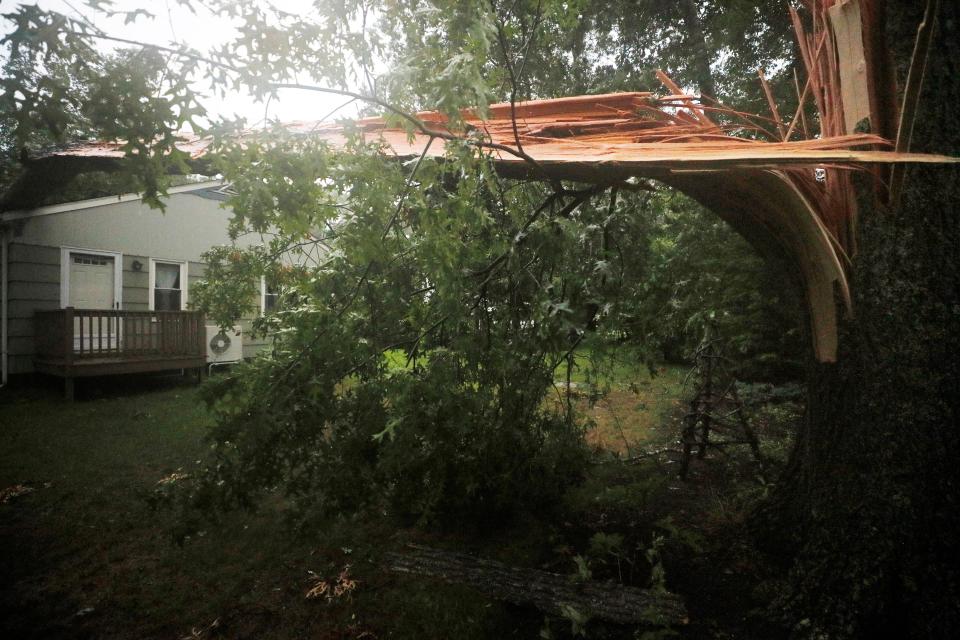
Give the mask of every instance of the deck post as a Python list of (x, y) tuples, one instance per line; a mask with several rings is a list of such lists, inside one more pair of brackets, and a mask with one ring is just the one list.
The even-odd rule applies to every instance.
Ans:
[(72, 369), (74, 350), (74, 307), (67, 306), (63, 315), (64, 321), (64, 329), (63, 333), (64, 339), (63, 351), (65, 375), (65, 399), (71, 403), (74, 399), (74, 381)]
[(64, 338), (63, 351), (63, 357), (67, 366), (71, 365), (73, 360), (74, 338), (73, 332), (74, 324), (74, 307), (69, 306), (65, 308), (63, 317), (64, 321), (63, 340)]

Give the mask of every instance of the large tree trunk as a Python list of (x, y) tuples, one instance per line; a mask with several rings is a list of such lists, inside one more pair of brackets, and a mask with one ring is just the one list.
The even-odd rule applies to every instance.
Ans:
[[(955, 559), (960, 533), (958, 431), (960, 332), (960, 171), (954, 168), (909, 168), (901, 205), (893, 211), (863, 198), (859, 249), (854, 268), (855, 316), (842, 332), (840, 357), (836, 365), (812, 365), (808, 418), (797, 443), (790, 469), (772, 510), (774, 530), (790, 531), (786, 549), (794, 553), (790, 593), (784, 602), (794, 620), (806, 619), (797, 632), (812, 635), (820, 628), (834, 637), (955, 637), (960, 630), (960, 573)], [(954, 154), (960, 150), (960, 13), (956, 2), (944, 0), (941, 4), (913, 139), (913, 149)], [(888, 2), (887, 33), (902, 86), (924, 4)]]
[(679, 4), (682, 14), (689, 48), (692, 52), (690, 63), (696, 77), (697, 87), (701, 94), (717, 100), (716, 90), (712, 72), (710, 67), (711, 55), (706, 39), (699, 13), (698, 4), (693, 0), (680, 0)]

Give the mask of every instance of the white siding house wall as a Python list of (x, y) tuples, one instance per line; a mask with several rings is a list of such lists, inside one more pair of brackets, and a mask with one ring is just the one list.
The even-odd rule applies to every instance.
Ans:
[[(146, 311), (150, 306), (149, 272), (150, 258), (187, 262), (187, 296), (206, 271), (201, 259), (203, 252), (214, 246), (231, 243), (227, 230), (230, 213), (219, 200), (198, 196), (188, 190), (170, 194), (164, 211), (151, 209), (137, 198), (104, 199), (43, 208), (33, 211), (0, 213), (8, 242), (6, 272), (2, 274), (7, 280), (7, 340), (8, 370), (10, 374), (31, 373), (34, 351), (33, 312), (61, 308), (61, 256), (63, 247), (121, 253), (122, 279), (120, 307), (125, 310)], [(244, 357), (253, 356), (266, 342), (250, 338), (250, 317), (239, 321), (244, 331)], [(260, 236), (248, 236), (235, 241), (238, 246), (250, 246), (265, 242)]]

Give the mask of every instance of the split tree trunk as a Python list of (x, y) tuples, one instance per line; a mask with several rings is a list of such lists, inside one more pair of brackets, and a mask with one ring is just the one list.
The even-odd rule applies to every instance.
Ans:
[[(960, 461), (956, 448), (960, 384), (960, 174), (954, 167), (911, 167), (898, 210), (861, 202), (859, 249), (853, 272), (856, 317), (843, 328), (839, 361), (834, 365), (811, 365), (808, 417), (797, 443), (783, 489), (769, 513), (775, 514), (767, 532), (790, 532), (784, 548), (794, 554), (790, 594), (783, 603), (794, 620), (807, 619), (798, 632), (813, 636), (819, 628), (836, 637), (955, 637), (960, 629), (960, 571), (955, 560), (960, 529)], [(960, 150), (960, 20), (957, 3), (942, 0), (913, 139), (913, 149), (957, 155)], [(925, 3), (887, 2), (887, 34), (902, 88)]]

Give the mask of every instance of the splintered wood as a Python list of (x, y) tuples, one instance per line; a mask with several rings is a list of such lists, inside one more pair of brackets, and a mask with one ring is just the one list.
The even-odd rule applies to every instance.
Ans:
[(870, 116), (870, 112), (866, 66), (862, 34), (862, 21), (859, 3), (853, 0), (844, 0), (829, 7), (828, 12), (838, 51), (838, 69), (846, 133), (853, 133), (860, 121)]
[[(422, 112), (409, 119), (407, 129), (390, 125), (382, 118), (366, 118), (349, 126), (385, 153), (402, 157), (443, 156), (450, 141), (465, 141), (490, 158), (499, 172), (514, 177), (622, 185), (634, 177), (650, 177), (682, 190), (722, 217), (769, 257), (784, 261), (804, 289), (809, 308), (814, 350), (820, 362), (834, 361), (837, 347), (837, 297), (852, 314), (847, 269), (856, 248), (857, 207), (850, 175), (857, 171), (869, 172), (878, 198), (886, 200), (891, 166), (906, 163), (955, 163), (958, 158), (894, 150), (896, 95), (882, 37), (880, 10), (872, 0), (805, 0), (805, 13), (789, 8), (806, 77), (796, 78), (799, 106), (786, 123), (761, 70), (760, 81), (771, 111), (766, 115), (749, 114), (685, 91), (662, 72), (658, 73), (664, 92), (633, 92), (494, 104), (481, 113), (465, 112), (455, 124), (437, 112)], [(336, 148), (347, 143), (347, 129), (339, 124), (303, 122), (288, 125), (289, 132), (318, 137)], [(95, 143), (55, 152), (53, 157), (120, 158), (124, 152), (121, 143)], [(184, 140), (180, 148), (195, 159), (206, 153), (210, 139)], [(871, 134), (855, 131), (866, 120)]]

